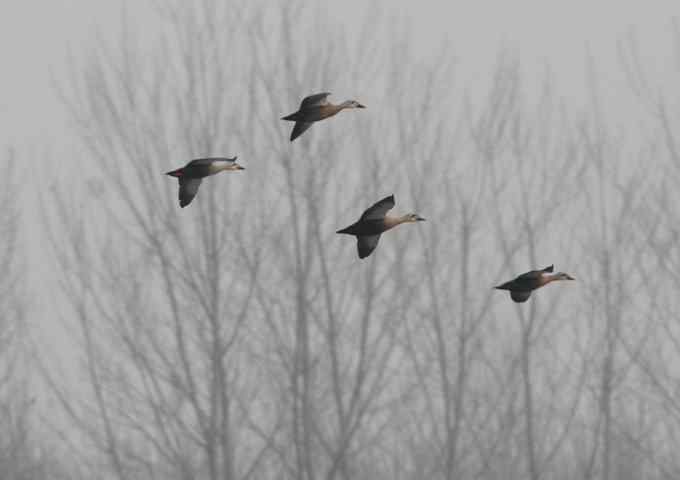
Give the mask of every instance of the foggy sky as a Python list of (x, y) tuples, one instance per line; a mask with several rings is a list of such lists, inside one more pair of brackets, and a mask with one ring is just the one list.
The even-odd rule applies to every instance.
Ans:
[[(459, 72), (466, 78), (476, 78), (488, 71), (500, 44), (518, 50), (524, 68), (531, 73), (540, 72), (547, 61), (559, 79), (558, 88), (568, 94), (578, 96), (583, 93), (583, 68), (585, 47), (590, 48), (608, 79), (615, 81), (620, 89), (620, 70), (617, 66), (616, 41), (632, 28), (636, 31), (653, 71), (662, 75), (670, 54), (668, 29), (673, 17), (680, 15), (680, 3), (672, 0), (657, 0), (642, 2), (634, 0), (563, 1), (520, 0), (512, 2), (501, 0), (462, 1), (426, 0), (415, 2), (404, 0), (383, 0), (375, 2), (388, 14), (407, 19), (417, 51), (427, 58), (442, 40), (448, 38), (463, 68)], [(152, 35), (159, 19), (149, 11), (149, 2), (113, 2), (105, 0), (9, 1), (3, 3), (3, 14), (0, 18), (0, 56), (3, 60), (3, 72), (0, 78), (0, 126), (3, 142), (31, 149), (38, 148), (35, 142), (60, 152), (69, 152), (75, 137), (65, 124), (67, 118), (52, 86), (52, 78), (64, 79), (63, 65), (70, 51), (77, 59), (96, 35), (111, 37), (118, 31), (123, 9)], [(347, 0), (342, 2), (323, 2), (334, 20), (350, 28), (361, 23), (367, 8), (362, 0)]]
[[(619, 122), (635, 121), (635, 107), (619, 100), (630, 96), (621, 71), (616, 51), (617, 40), (634, 31), (647, 61), (645, 69), (662, 84), (666, 69), (672, 69), (669, 38), (673, 17), (680, 15), (680, 3), (676, 0), (637, 1), (605, 0), (579, 0), (561, 1), (527, 0), (509, 2), (505, 0), (450, 1), (446, 0), (384, 0), (376, 3), (388, 14), (402, 19), (412, 32), (413, 48), (424, 58), (429, 58), (442, 41), (449, 41), (451, 55), (457, 59), (459, 76), (451, 88), (471, 88), (483, 84), (500, 48), (507, 47), (518, 53), (527, 82), (539, 77), (548, 67), (554, 73), (556, 90), (573, 106), (585, 103), (585, 58), (588, 51), (595, 57), (601, 80), (607, 85), (604, 94), (605, 111)], [(124, 10), (152, 38), (158, 21), (146, 2), (112, 2), (108, 0), (69, 0), (49, 1), (30, 0), (4, 2), (0, 19), (0, 58), (4, 59), (0, 79), (0, 126), (3, 149), (14, 147), (22, 169), (22, 237), (29, 270), (27, 284), (31, 303), (33, 328), (57, 350), (68, 333), (63, 331), (53, 312), (59, 306), (56, 279), (49, 276), (49, 248), (42, 236), (39, 200), (55, 182), (80, 182), (87, 179), (87, 172), (95, 168), (78, 149), (78, 132), (72, 128), (54, 85), (67, 82), (66, 64), (69, 53), (79, 62), (96, 37), (114, 38), (119, 31)], [(342, 2), (325, 2), (332, 20), (351, 29), (362, 24), (367, 11), (363, 0), (346, 0)]]
[[(625, 126), (627, 146), (644, 141), (644, 135), (634, 136), (641, 122), (649, 122), (649, 115), (644, 115), (625, 78), (616, 46), (628, 36), (635, 36), (652, 89), (667, 87), (677, 76), (680, 58), (674, 58), (671, 32), (675, 22), (680, 21), (680, 1), (593, 0), (481, 0), (461, 1), (439, 0), (379, 0), (372, 9), (365, 0), (319, 1), (309, 3), (327, 11), (330, 21), (346, 28), (350, 35), (380, 9), (380, 17), (392, 17), (408, 31), (411, 47), (426, 65), (446, 45), (445, 55), (456, 59), (455, 75), (449, 88), (469, 93), (473, 105), (486, 93), (499, 51), (504, 49), (519, 57), (525, 99), (531, 103), (547, 70), (551, 72), (556, 96), (577, 115), (589, 105), (586, 68), (589, 55), (596, 74), (603, 111), (613, 131)], [(5, 1), (0, 18), (0, 58), (4, 59), (0, 83), (0, 126), (3, 154), (11, 147), (19, 164), (21, 228), (19, 252), (26, 268), (26, 289), (31, 336), (44, 357), (68, 365), (63, 371), (70, 375), (80, 375), (78, 368), (68, 368), (78, 350), (72, 347), (78, 332), (68, 331), (61, 319), (68, 316), (69, 307), (59, 288), (60, 275), (47, 238), (41, 202), (50, 204), (52, 187), (76, 191), (101, 176), (96, 164), (82, 148), (82, 132), (72, 125), (72, 119), (59, 97), (58, 86), (68, 85), (70, 57), (77, 72), (100, 39), (117, 39), (126, 17), (143, 34), (139, 41), (151, 43), (161, 28), (161, 18), (151, 9), (154, 1), (66, 0), (47, 1)], [(364, 92), (338, 91), (335, 84), (321, 87), (334, 93), (334, 99), (357, 98), (368, 104), (368, 113), (390, 109), (390, 104), (377, 104)], [(74, 196), (73, 215), (77, 217), (81, 203), (96, 199), (91, 191), (88, 195)], [(560, 258), (553, 260), (572, 271), (582, 259)], [(268, 159), (242, 156), (245, 166), (267, 163)], [(166, 160), (168, 165), (181, 165), (188, 159), (179, 154)], [(550, 256), (560, 249), (560, 238), (544, 249)], [(242, 155), (242, 149), (212, 154)], [(38, 398), (39, 408), (53, 408)], [(294, 106), (299, 97), (283, 102)], [(287, 133), (289, 125), (283, 124), (279, 127)], [(537, 265), (525, 265), (518, 273)], [(427, 208), (422, 214), (429, 219)]]

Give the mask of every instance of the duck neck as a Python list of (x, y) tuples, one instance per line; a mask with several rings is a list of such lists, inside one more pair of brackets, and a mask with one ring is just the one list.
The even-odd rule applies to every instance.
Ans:
[(326, 107), (329, 116), (335, 115), (335, 114), (348, 107), (343, 104), (337, 104), (339, 105), (333, 104), (328, 104)]
[(231, 162), (223, 161), (219, 168), (220, 171), (225, 171), (238, 170), (239, 168), (237, 165)]
[(406, 215), (398, 217), (394, 217), (386, 216), (384, 220), (384, 223), (388, 230), (398, 225), (406, 222), (408, 217), (407, 215)]

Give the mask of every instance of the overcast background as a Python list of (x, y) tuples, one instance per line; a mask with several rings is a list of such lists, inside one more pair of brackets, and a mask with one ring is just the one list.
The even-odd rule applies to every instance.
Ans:
[[(149, 198), (138, 199), (148, 206), (149, 224), (162, 229), (178, 218), (174, 183), (159, 174), (184, 163), (192, 156), (237, 154), (247, 169), (243, 177), (215, 178), (223, 183), (230, 201), (227, 227), (243, 221), (243, 231), (270, 232), (237, 216), (246, 209), (247, 199), (262, 191), (261, 203), (251, 209), (264, 217), (271, 208), (279, 245), (272, 240), (261, 241), (275, 259), (267, 277), (272, 284), (259, 286), (263, 293), (246, 334), (237, 329), (240, 342), (231, 365), (262, 359), (262, 352), (276, 351), (281, 365), (287, 365), (285, 358), (296, 358), (303, 340), (281, 337), (280, 352), (268, 342), (273, 342), (265, 313), (292, 298), (275, 279), (283, 283), (296, 269), (280, 258), (292, 255), (291, 235), (281, 226), (276, 215), (288, 220), (298, 198), (303, 216), (314, 215), (329, 233), (349, 222), (378, 196), (397, 190), (397, 209), (401, 213), (413, 210), (432, 220), (410, 233), (381, 241), (375, 270), (361, 270), (361, 277), (352, 277), (357, 268), (353, 242), (326, 236), (340, 285), (390, 272), (404, 282), (374, 296), (363, 291), (356, 291), (354, 304), (333, 280), (324, 281), (330, 291), (329, 324), (346, 317), (349, 332), (362, 316), (353, 309), (372, 309), (362, 303), (376, 297), (384, 310), (374, 317), (401, 318), (392, 346), (384, 353), (389, 360), (375, 368), (394, 368), (408, 379), (419, 378), (418, 388), (410, 380), (393, 381), (385, 391), (403, 395), (404, 411), (383, 406), (381, 394), (364, 394), (390, 414), (357, 420), (359, 434), (342, 432), (337, 437), (329, 426), (328, 437), (336, 439), (308, 454), (312, 460), (303, 469), (289, 466), (286, 475), (291, 478), (396, 478), (389, 467), (370, 469), (376, 458), (408, 457), (404, 465), (391, 467), (402, 472), (403, 478), (547, 478), (559, 471), (564, 478), (621, 478), (628, 465), (614, 469), (615, 456), (645, 459), (647, 478), (676, 478), (680, 468), (671, 455), (648, 453), (660, 444), (671, 453), (674, 446), (668, 439), (680, 432), (680, 396), (675, 385), (680, 349), (661, 340), (673, 335), (678, 303), (674, 299), (676, 253), (667, 241), (676, 231), (671, 226), (678, 217), (673, 186), (677, 158), (669, 132), (677, 132), (675, 109), (680, 71), (680, 36), (677, 36), (680, 3), (676, 1), (374, 1), (298, 2), (306, 13), (302, 18), (293, 59), (306, 59), (305, 45), (325, 44), (310, 32), (319, 18), (330, 25), (329, 35), (344, 35), (349, 40), (328, 71), (336, 72), (337, 84), (326, 72), (293, 93), (294, 81), (265, 97), (263, 89), (248, 92), (255, 100), (262, 94), (262, 105), (272, 104), (271, 131), (247, 133), (255, 120), (243, 120), (243, 126), (231, 117), (243, 111), (224, 111), (229, 127), (239, 132), (232, 139), (227, 128), (218, 140), (200, 138), (200, 132), (187, 140), (178, 135), (191, 125), (191, 117), (181, 119), (181, 110), (169, 112), (167, 129), (157, 133), (158, 143), (146, 144), (135, 136), (133, 154), (123, 151), (130, 132), (121, 123), (113, 136), (96, 100), (96, 92), (106, 90), (101, 84), (88, 89), (75, 82), (97, 76), (87, 69), (98, 63), (90, 54), (105, 41), (116, 46), (124, 25), (136, 32), (135, 44), (142, 52), (155, 51), (168, 22), (160, 16), (164, 2), (85, 1), (85, 0), (41, 2), (32, 0), (3, 3), (0, 17), (0, 140), (4, 158), (13, 160), (15, 171), (8, 179), (18, 217), (17, 245), (14, 253), (20, 288), (13, 294), (22, 304), (22, 324), (27, 326), (21, 350), (30, 353), (22, 368), (10, 368), (30, 380), (23, 396), (32, 400), (26, 430), (49, 439), (49, 445), (67, 436), (70, 442), (84, 445), (71, 450), (80, 452), (59, 464), (65, 479), (77, 474), (88, 479), (98, 464), (108, 465), (101, 478), (153, 478), (153, 475), (175, 475), (176, 478), (270, 478), (271, 472), (294, 456), (300, 466), (306, 455), (273, 446), (287, 444), (287, 428), (291, 424), (296, 447), (308, 442), (296, 436), (299, 421), (322, 439), (327, 425), (305, 412), (291, 421), (284, 413), (276, 421), (262, 412), (269, 412), (268, 402), (286, 404), (285, 395), (292, 389), (291, 402), (318, 413), (324, 409), (308, 405), (315, 402), (325, 407), (330, 388), (324, 389), (316, 377), (306, 380), (319, 388), (318, 396), (306, 397), (290, 386), (281, 386), (276, 398), (242, 385), (233, 397), (244, 403), (255, 397), (266, 405), (253, 404), (253, 416), (265, 426), (274, 425), (270, 437), (253, 433), (253, 426), (235, 425), (234, 432), (246, 431), (244, 443), (256, 450), (262, 448), (264, 460), (251, 462), (251, 451), (222, 455), (239, 457), (229, 469), (190, 460), (177, 470), (148, 463), (143, 474), (134, 456), (114, 455), (105, 426), (83, 428), (107, 401), (94, 400), (96, 389), (88, 375), (100, 367), (108, 382), (113, 376), (104, 366), (89, 368), (94, 363), (88, 348), (88, 326), (75, 313), (82, 307), (103, 345), (110, 334), (106, 325), (112, 320), (101, 314), (102, 303), (76, 300), (64, 282), (66, 271), (78, 272), (82, 265), (66, 243), (79, 235), (77, 221), (83, 215), (88, 241), (102, 231), (121, 241), (98, 252), (96, 241), (82, 250), (93, 255), (84, 265), (111, 273), (94, 291), (114, 290), (98, 298), (127, 308), (135, 301), (134, 292), (116, 292), (115, 282), (146, 273), (134, 271), (134, 264), (113, 271), (127, 251), (142, 256), (149, 246), (137, 246), (141, 224), (129, 223), (123, 179), (129, 182), (139, 165), (147, 165), (160, 179), (154, 179)], [(509, 123), (532, 117), (536, 137), (545, 138), (549, 146), (525, 152), (511, 148), (495, 157), (483, 151), (484, 139), (463, 132), (494, 124), (482, 119), (504, 117), (490, 108), (497, 71), (516, 72), (522, 94), (517, 94), (517, 113)], [(473, 288), (471, 295), (455, 282), (461, 258), (471, 258), (472, 284), (483, 288), (534, 267), (555, 263), (580, 280), (560, 298), (554, 284), (545, 303), (526, 311), (511, 309), (504, 294), (488, 298), (486, 290)], [(287, 139), (289, 125), (277, 120), (294, 108), (302, 97), (318, 89), (332, 91), (334, 101), (355, 98), (368, 106), (367, 111), (346, 113), (306, 134), (311, 143), (296, 142), (294, 151), (278, 139)], [(399, 25), (390, 31), (396, 42), (407, 41), (410, 52), (402, 57), (389, 57), (390, 37), (381, 33), (381, 57), (362, 57), (367, 49), (353, 45), (373, 20), (380, 27)], [(497, 400), (520, 420), (496, 427), (510, 439), (507, 451), (489, 445), (496, 429), (477, 419)], [(624, 392), (635, 391), (635, 399), (643, 399), (638, 413), (630, 414), (639, 405), (629, 399), (619, 399), (626, 413), (616, 449), (609, 442), (617, 434), (601, 433), (614, 415), (607, 405), (616, 405), (615, 384)], [(363, 172), (370, 160), (371, 182), (348, 173), (347, 185), (354, 188), (343, 191), (338, 185), (328, 190), (324, 213), (314, 212), (312, 199), (318, 199), (327, 179), (337, 180), (347, 173), (343, 169), (333, 170), (350, 156), (350, 170)], [(461, 228), (457, 223), (468, 203), (479, 219), (471, 222), (474, 240), (470, 256), (461, 252), (460, 258), (438, 243), (449, 243), (453, 251)], [(416, 411), (408, 426), (427, 424), (417, 435), (424, 451), (440, 442), (448, 453), (432, 454), (403, 446), (400, 436), (416, 438), (406, 425), (402, 433), (391, 419)], [(434, 344), (426, 333), (408, 330), (409, 323), (432, 317), (433, 337), (442, 337), (453, 346), (449, 351), (438, 351), (439, 361), (419, 356)], [(193, 214), (192, 227), (210, 217), (205, 206), (224, 206), (216, 197), (215, 185), (198, 195), (206, 200), (181, 212)], [(624, 69), (633, 45), (649, 89), (636, 92)], [(478, 362), (481, 367), (470, 366), (469, 384), (453, 382), (460, 365), (459, 346), (465, 352), (489, 349), (489, 358), (469, 353), (471, 366)], [(408, 288), (422, 288), (438, 299), (435, 289), (442, 298), (440, 306), (413, 293), (413, 303), (403, 306), (398, 315), (390, 310), (390, 302), (410, 295)], [(77, 124), (62, 95), (94, 107), (84, 115), (94, 128), (90, 131)], [(540, 99), (547, 77), (550, 79), (550, 98), (566, 112), (565, 119), (542, 114)], [(230, 72), (223, 88), (234, 98), (250, 84), (247, 72)], [(334, 158), (334, 166), (318, 167), (321, 173), (306, 183), (294, 175), (287, 185), (282, 179), (294, 168), (296, 175), (305, 175), (325, 158)], [(351, 333), (339, 349), (349, 366), (360, 349)], [(87, 419), (66, 413), (78, 395), (92, 408)], [(246, 276), (246, 266), (223, 265), (230, 273), (221, 282), (238, 284)], [(470, 299), (471, 310), (452, 317), (442, 330), (439, 309), (448, 313)], [(379, 72), (375, 81), (355, 71), (360, 64), (380, 70), (384, 61), (395, 73)], [(336, 358), (312, 362), (319, 378), (328, 378)], [(171, 231), (168, 249), (194, 245), (182, 232)], [(522, 394), (491, 385), (496, 374), (510, 383), (526, 387)], [(424, 378), (436, 382), (438, 370), (450, 365), (451, 382), (442, 374), (442, 384), (430, 392)], [(158, 310), (146, 313), (152, 326), (166, 313), (163, 309), (168, 300), (158, 299)], [(373, 442), (373, 431), (391, 425), (374, 451), (362, 445)], [(319, 313), (321, 301), (311, 292), (308, 305), (297, 310)], [(264, 367), (258, 373), (265, 383), (286, 375)], [(401, 265), (396, 252), (408, 243), (411, 268)], [(670, 259), (667, 277), (654, 277), (661, 257)], [(467, 191), (479, 178), (492, 178), (483, 193)], [(529, 369), (520, 374), (509, 365), (533, 365), (538, 372), (531, 383)], [(467, 343), (467, 319), (477, 318), (481, 330), (470, 333), (470, 346)], [(462, 193), (443, 192), (447, 189), (433, 178), (448, 178)], [(111, 135), (111, 144), (94, 146), (85, 141), (94, 137)], [(420, 87), (430, 85), (435, 105), (419, 105), (426, 96)], [(271, 1), (258, 3), (279, 12), (288, 2)], [(459, 426), (454, 419), (470, 410), (470, 425)], [(251, 51), (228, 65), (249, 66)], [(536, 413), (527, 405), (527, 391), (536, 393)], [(575, 458), (582, 469), (569, 472), (561, 468)], [(444, 57), (447, 65), (432, 75), (433, 85), (426, 77)], [(562, 387), (549, 385), (548, 379), (564, 374)], [(121, 164), (120, 183), (106, 181)], [(148, 285), (161, 284), (151, 265)], [(16, 423), (16, 409), (7, 409), (5, 420)], [(325, 253), (311, 275), (322, 275)], [(667, 432), (661, 426), (670, 415), (676, 420)], [(624, 265), (612, 279), (609, 264)], [(645, 435), (630, 441), (629, 431), (645, 431)], [(501, 181), (482, 166), (494, 164)], [(452, 428), (437, 435), (437, 428), (449, 421)], [(655, 370), (657, 361), (671, 368), (661, 373)], [(653, 102), (666, 105), (669, 121)], [(523, 345), (514, 334), (523, 331), (528, 340)], [(513, 225), (522, 225), (523, 233), (513, 237)], [(290, 312), (282, 322), (302, 321)], [(441, 411), (427, 403), (434, 398), (436, 406), (441, 394)], [(39, 473), (8, 478), (42, 478)], [(384, 89), (396, 76), (394, 92)], [(411, 140), (413, 129), (422, 133), (419, 140)], [(421, 263), (419, 245), (428, 245)], [(32, 446), (37, 452), (45, 452), (44, 443)], [(354, 192), (345, 205), (341, 202), (349, 190)], [(612, 351), (611, 363), (599, 353)], [(584, 434), (585, 453), (577, 451)], [(622, 323), (634, 325), (621, 335)], [(646, 293), (630, 300), (639, 287)], [(288, 163), (291, 150), (299, 163)], [(209, 152), (200, 149), (206, 142), (213, 147)], [(154, 224), (154, 217), (164, 218), (165, 224)], [(376, 125), (391, 125), (390, 134)], [(400, 138), (397, 126), (408, 125)], [(362, 137), (361, 127), (375, 136)], [(538, 431), (539, 441), (526, 432)], [(428, 272), (435, 271), (426, 289)], [(602, 161), (597, 172), (588, 169)], [(104, 154), (111, 147), (110, 164)], [(125, 420), (129, 412), (116, 412)], [(498, 228), (501, 217), (509, 222)], [(115, 357), (102, 355), (103, 363)], [(144, 188), (146, 179), (133, 187)], [(291, 205), (277, 199), (290, 198)], [(632, 370), (636, 379), (628, 384)], [(543, 220), (540, 212), (551, 211)], [(541, 181), (532, 172), (542, 172)], [(231, 291), (240, 300), (242, 292)], [(559, 360), (550, 357), (559, 350)], [(374, 346), (381, 353), (380, 340)]]
[[(442, 40), (450, 39), (454, 55), (465, 66), (462, 73), (473, 78), (489, 69), (499, 45), (507, 45), (519, 51), (524, 69), (534, 75), (548, 64), (555, 72), (565, 95), (576, 95), (575, 100), (583, 101), (584, 55), (589, 47), (613, 87), (612, 100), (622, 87), (616, 52), (616, 42), (632, 30), (636, 33), (650, 65), (661, 78), (671, 56), (669, 29), (680, 8), (675, 1), (655, 0), (648, 2), (603, 0), (595, 2), (576, 0), (568, 2), (554, 1), (520, 0), (511, 4), (501, 1), (484, 0), (472, 2), (427, 0), (412, 2), (398, 1), (372, 1), (388, 14), (404, 20), (413, 33), (413, 42), (419, 54), (427, 58)], [(62, 78), (65, 59), (69, 53), (78, 58), (98, 34), (108, 37), (118, 32), (123, 9), (143, 25), (150, 37), (158, 27), (158, 17), (150, 12), (148, 2), (118, 2), (77, 0), (46, 2), (29, 0), (20, 2), (6, 1), (3, 6), (0, 53), (3, 59), (2, 94), (0, 105), (0, 120), (4, 138), (10, 143), (23, 144), (47, 143), (62, 148), (74, 134), (66, 126), (67, 119), (52, 87), (52, 77)], [(333, 20), (351, 30), (363, 22), (367, 6), (364, 1), (321, 2)]]
[[(671, 36), (672, 24), (680, 12), (680, 5), (672, 0), (654, 0), (643, 3), (634, 0), (562, 1), (520, 0), (511, 4), (500, 0), (461, 1), (427, 0), (416, 2), (395, 0), (371, 2), (388, 15), (400, 19), (412, 34), (410, 39), (419, 56), (430, 59), (442, 41), (450, 41), (450, 54), (461, 66), (456, 84), (472, 90), (486, 86), (499, 47), (508, 47), (518, 54), (528, 82), (538, 78), (549, 68), (554, 72), (558, 91), (573, 105), (581, 107), (586, 101), (586, 53), (591, 52), (607, 86), (604, 90), (604, 111), (618, 122), (637, 122), (637, 105), (631, 97), (619, 61), (616, 44), (632, 33), (638, 40), (650, 75), (660, 84), (668, 82), (678, 61), (673, 57)], [(43, 274), (39, 235), (36, 230), (38, 189), (46, 187), (40, 171), (29, 172), (47, 161), (64, 173), (76, 163), (86, 163), (79, 155), (78, 136), (55, 88), (55, 82), (68, 82), (66, 65), (69, 57), (81, 59), (87, 48), (97, 37), (114, 38), (120, 31), (124, 12), (140, 25), (150, 40), (159, 28), (159, 18), (151, 10), (152, 2), (122, 2), (78, 0), (44, 2), (36, 0), (5, 1), (0, 19), (0, 54), (3, 61), (3, 73), (0, 77), (0, 130), (5, 148), (15, 148), (27, 170), (23, 170), (22, 198), (25, 203), (23, 221), (27, 234), (24, 238), (37, 261), (32, 261), (31, 278), (39, 285)], [(342, 2), (318, 2), (333, 20), (353, 32), (362, 24), (367, 12), (367, 1), (346, 0)], [(41, 294), (36, 300), (41, 303), (44, 298)]]

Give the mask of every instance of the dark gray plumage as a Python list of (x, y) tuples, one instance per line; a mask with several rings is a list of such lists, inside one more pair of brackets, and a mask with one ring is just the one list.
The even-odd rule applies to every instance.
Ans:
[(311, 127), (312, 123), (328, 118), (335, 115), (343, 109), (352, 108), (366, 108), (358, 102), (353, 100), (349, 100), (337, 105), (331, 104), (327, 98), (331, 93), (327, 92), (322, 93), (314, 94), (304, 98), (301, 103), (299, 109), (295, 112), (282, 118), (282, 120), (292, 121), (296, 122), (290, 136), (290, 141), (293, 141)]
[(230, 158), (222, 157), (215, 157), (211, 158), (206, 158), (196, 159), (189, 162), (183, 167), (166, 173), (168, 175), (178, 178), (179, 184), (179, 201), (181, 209), (189, 205), (197, 193), (203, 178), (223, 171), (236, 170), (244, 170), (244, 168), (236, 162), (237, 157)]

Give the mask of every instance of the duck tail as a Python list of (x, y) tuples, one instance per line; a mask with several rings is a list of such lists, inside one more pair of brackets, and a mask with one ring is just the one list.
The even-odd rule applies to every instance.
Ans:
[(296, 112), (281, 118), (282, 120), (293, 121), (297, 121), (298, 112)]

